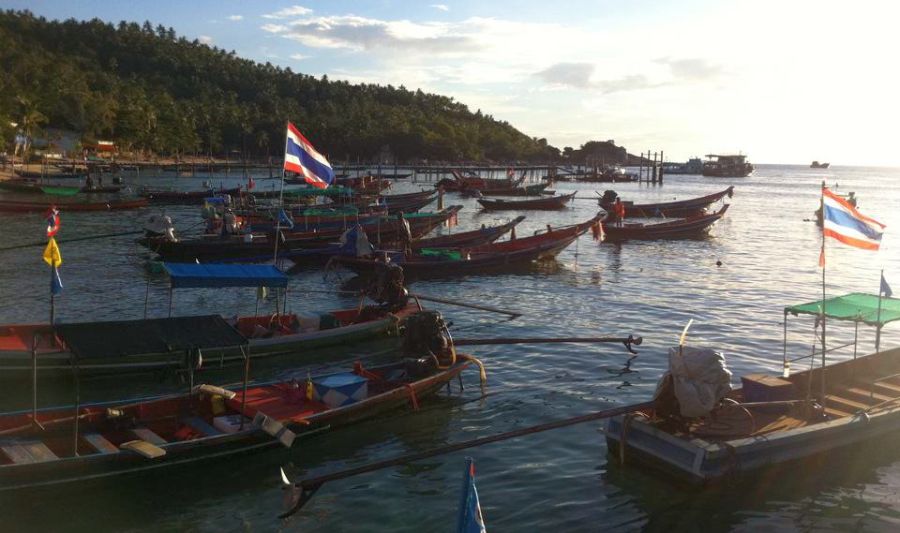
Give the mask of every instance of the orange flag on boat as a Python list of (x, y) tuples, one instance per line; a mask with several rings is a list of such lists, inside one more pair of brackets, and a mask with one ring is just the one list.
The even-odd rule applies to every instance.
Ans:
[(60, 266), (62, 262), (61, 254), (55, 239), (51, 236), (43, 253), (43, 259), (48, 265), (55, 268)]

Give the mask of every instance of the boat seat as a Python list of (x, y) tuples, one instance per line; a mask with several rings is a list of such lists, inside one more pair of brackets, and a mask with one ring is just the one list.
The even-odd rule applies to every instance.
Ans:
[(98, 433), (90, 433), (82, 435), (82, 437), (87, 443), (97, 451), (102, 454), (107, 454), (118, 453), (119, 449), (103, 436)]
[(199, 417), (191, 417), (184, 420), (184, 422), (192, 428), (200, 432), (207, 437), (221, 435), (224, 433), (217, 429)]
[(43, 442), (37, 441), (30, 442), (25, 442), (9, 443), (0, 445), (0, 449), (4, 453), (16, 464), (27, 464), (45, 462), (59, 459)]
[(140, 427), (129, 430), (135, 437), (139, 439), (158, 446), (167, 444), (168, 442), (153, 431), (147, 428)]

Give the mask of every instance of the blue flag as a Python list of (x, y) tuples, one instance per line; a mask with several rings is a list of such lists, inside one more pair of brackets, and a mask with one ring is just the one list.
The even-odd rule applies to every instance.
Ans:
[(57, 268), (53, 266), (53, 274), (51, 280), (51, 287), (50, 287), (52, 295), (57, 295), (61, 294), (63, 287)]
[(880, 289), (880, 293), (883, 293), (886, 297), (890, 298), (893, 294), (891, 288), (888, 284), (882, 272), (881, 274)]
[(463, 479), (463, 485), (459, 511), (457, 533), (486, 533), (486, 529), (481, 511), (480, 504), (474, 480), (475, 474), (474, 460), (467, 456), (465, 472)]
[(287, 212), (283, 209), (281, 209), (278, 214), (278, 218), (281, 225), (288, 227), (288, 229), (294, 229), (294, 223), (292, 219), (288, 216)]

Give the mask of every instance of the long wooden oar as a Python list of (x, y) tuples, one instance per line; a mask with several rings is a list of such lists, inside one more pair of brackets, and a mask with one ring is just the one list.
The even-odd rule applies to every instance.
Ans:
[(423, 300), (450, 305), (475, 309), (502, 314), (516, 318), (522, 316), (523, 313), (501, 309), (493, 307), (480, 305), (471, 304), (420, 294), (411, 294), (410, 296)]
[(510, 431), (490, 436), (473, 439), (421, 452), (401, 456), (304, 480), (290, 484), (282, 468), (281, 474), (285, 489), (291, 492), (285, 500), (291, 507), (278, 517), (285, 518), (297, 513), (324, 483), (354, 476), (390, 467), (475, 447), (523, 436), (570, 426), (629, 413), (652, 407), (654, 402), (649, 402), (607, 409), (592, 413)]
[[(420, 294), (410, 294), (410, 296), (420, 300), (429, 301), (450, 305), (475, 309), (502, 314), (516, 318), (524, 315), (523, 313), (500, 309), (493, 307), (480, 305), (470, 304), (453, 300), (449, 300), (432, 296)], [(336, 290), (325, 290), (303, 289), (303, 292), (311, 293), (334, 294), (353, 296), (357, 296), (361, 293), (358, 291)]]
[(504, 338), (482, 339), (454, 339), (453, 343), (458, 346), (467, 345), (488, 345), (511, 344), (532, 344), (555, 343), (623, 343), (631, 353), (637, 353), (630, 347), (633, 345), (641, 345), (643, 340), (641, 336), (636, 336), (630, 335), (626, 337), (573, 337), (551, 338)]
[[(57, 241), (59, 244), (107, 238), (132, 235), (143, 234), (143, 230), (139, 231), (133, 231), (95, 235), (66, 239)], [(42, 247), (47, 245), (46, 238), (45, 240), (32, 242), (0, 248), (0, 252), (4, 251), (20, 249), (30, 247)]]

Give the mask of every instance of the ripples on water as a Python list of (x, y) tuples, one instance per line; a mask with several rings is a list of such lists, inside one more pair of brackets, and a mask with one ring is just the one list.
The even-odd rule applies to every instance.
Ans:
[[(454, 525), (463, 454), (454, 454), (325, 485), (303, 512), (282, 524), (274, 518), (280, 507), (277, 466), (286, 463), (289, 475), (298, 478), (537, 423), (648, 399), (666, 365), (666, 352), (689, 319), (694, 318), (688, 342), (722, 349), (735, 376), (761, 370), (780, 371), (783, 307), (820, 298), (819, 233), (811, 220), (823, 177), (841, 193), (856, 191), (862, 211), (889, 225), (882, 251), (876, 254), (828, 243), (828, 295), (877, 291), (880, 268), (900, 292), (900, 215), (897, 211), (900, 172), (892, 169), (834, 168), (825, 171), (786, 166), (761, 166), (752, 177), (731, 180), (672, 175), (662, 187), (631, 184), (599, 185), (641, 202), (689, 198), (736, 185), (732, 207), (707, 240), (599, 245), (586, 236), (561, 254), (556, 262), (527, 272), (419, 282), (415, 291), (521, 311), (525, 316), (509, 322), (499, 315), (440, 306), (461, 337), (643, 335), (645, 342), (627, 374), (622, 372), (628, 353), (613, 345), (473, 346), (472, 351), (487, 364), (490, 396), (478, 401), (476, 373), (469, 374), (467, 390), (431, 404), (421, 412), (378, 420), (314, 439), (291, 451), (278, 451), (153, 478), (112, 480), (83, 487), (0, 497), (5, 529), (85, 529), (101, 524), (113, 529), (160, 531), (272, 530), (369, 531), (376, 529), (448, 532)], [(900, 456), (893, 443), (784, 479), (757, 479), (749, 484), (699, 493), (633, 468), (622, 468), (607, 459), (604, 438), (594, 423), (489, 445), (469, 452), (478, 464), (478, 486), (488, 527), (496, 531), (635, 529), (787, 530), (896, 528), (899, 520)], [(143, 269), (150, 254), (127, 237), (62, 245), (64, 293), (58, 302), (58, 317), (67, 321), (141, 317), (147, 281), (151, 282), (150, 316), (166, 316), (168, 301), (165, 279)], [(46, 321), (48, 274), (37, 247), (0, 254), (0, 323)], [(253, 313), (254, 290), (176, 292), (175, 313)], [(155, 208), (126, 213), (63, 213), (62, 238), (138, 229)], [(304, 271), (292, 279), (289, 308), (322, 310), (357, 305), (355, 300), (307, 291), (336, 289), (337, 280), (324, 281), (319, 271)], [(41, 215), (0, 214), (4, 246), (41, 240), (45, 225)], [(577, 201), (566, 212), (530, 213), (517, 233), (589, 219), (597, 209), (594, 199)], [(507, 214), (478, 213), (474, 200), (448, 195), (447, 204), (463, 203), (459, 231), (507, 219)], [(791, 351), (808, 352), (813, 339), (810, 320), (791, 317)], [(152, 383), (133, 388), (105, 383), (96, 394), (147, 394), (161, 389)], [(168, 208), (182, 229), (196, 223), (196, 208)], [(390, 343), (333, 351), (338, 359), (390, 348)], [(42, 390), (42, 402), (66, 402), (69, 392), (62, 385)], [(833, 342), (852, 340), (853, 327), (830, 323)], [(166, 177), (152, 182), (199, 188), (200, 179)], [(580, 197), (593, 198), (592, 184), (557, 184), (561, 192), (578, 188)], [(3, 403), (21, 405), (29, 389), (6, 393)], [(896, 326), (886, 328), (882, 342), (890, 347), (900, 340)], [(866, 351), (874, 345), (874, 331), (860, 329)], [(285, 375), (272, 368), (260, 368), (259, 377)], [(414, 190), (414, 185), (400, 182), (396, 192)]]

